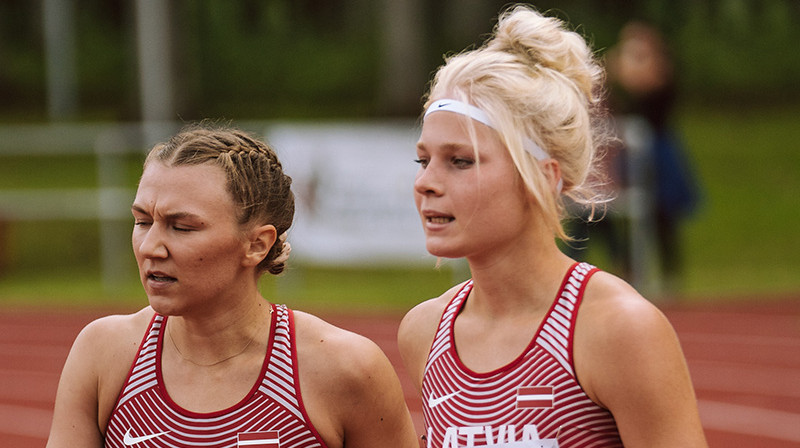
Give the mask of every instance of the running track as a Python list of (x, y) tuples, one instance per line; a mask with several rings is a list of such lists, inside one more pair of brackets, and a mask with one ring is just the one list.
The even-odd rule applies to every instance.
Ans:
[[(679, 334), (695, 385), (702, 419), (710, 447), (765, 448), (800, 447), (800, 296), (756, 304), (750, 301), (724, 305), (670, 306), (662, 307)], [(73, 340), (84, 324), (108, 311), (81, 311), (45, 312), (30, 310), (0, 310), (0, 447), (32, 448), (45, 446), (59, 374)], [(421, 405), (399, 362), (395, 339), (399, 316), (373, 315), (322, 315), (330, 322), (369, 337), (381, 346), (398, 370), (416, 424), (422, 428)]]

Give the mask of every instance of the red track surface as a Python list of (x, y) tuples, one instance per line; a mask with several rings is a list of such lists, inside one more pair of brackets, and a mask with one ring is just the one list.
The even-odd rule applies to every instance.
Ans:
[[(680, 337), (697, 392), (702, 419), (710, 447), (765, 448), (800, 447), (800, 299), (763, 304), (707, 305), (702, 307), (672, 306), (664, 308)], [(59, 374), (73, 340), (82, 327), (91, 320), (106, 313), (102, 311), (81, 311), (47, 312), (24, 310), (0, 310), (0, 447), (32, 448), (45, 446)], [(369, 337), (382, 347), (399, 372), (410, 408), (420, 431), (422, 427), (421, 404), (400, 363), (395, 338), (400, 316), (366, 316), (324, 315), (330, 322)]]

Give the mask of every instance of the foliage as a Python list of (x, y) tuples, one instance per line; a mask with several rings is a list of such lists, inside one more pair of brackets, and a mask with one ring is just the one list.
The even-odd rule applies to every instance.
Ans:
[[(800, 53), (790, 46), (800, 40), (800, 3), (794, 0), (541, 0), (533, 3), (540, 9), (563, 18), (592, 41), (600, 53), (612, 46), (622, 25), (630, 19), (644, 19), (660, 25), (672, 46), (681, 71), (684, 114), (680, 121), (706, 192), (704, 208), (686, 224), (684, 238), (687, 248), (683, 294), (690, 296), (783, 292), (800, 290), (797, 238), (793, 237), (800, 178), (797, 173), (800, 111)], [(235, 0), (172, 1), (174, 48), (180, 118), (272, 119), (371, 118), (390, 111), (377, 106), (384, 45), (380, 17), (382, 3), (365, 0)], [(49, 301), (55, 296), (94, 301), (105, 293), (97, 279), (98, 249), (89, 242), (98, 240), (96, 222), (4, 222), (0, 218), (0, 297)], [(134, 3), (129, 0), (74, 0), (80, 109), (76, 120), (135, 120), (138, 116), (138, 80), (134, 28)], [(26, 122), (47, 120), (41, 2), (3, 0), (0, 9), (0, 121)], [(452, 280), (447, 274), (434, 278), (404, 270), (336, 271), (299, 269), (264, 287), (288, 298), (323, 304), (331, 297), (352, 303), (389, 300), (408, 305), (401, 296), (413, 296), (413, 301), (441, 290)], [(419, 2), (425, 76), (442, 62), (442, 56), (480, 42), (479, 36), (491, 30), (493, 16), (509, 2), (472, 0), (452, 9), (452, 2)], [(97, 182), (91, 159), (52, 157), (25, 158), (0, 155), (0, 189), (82, 187)], [(130, 172), (123, 184), (134, 186), (141, 160), (129, 160)], [(127, 290), (138, 304), (142, 297), (135, 281)], [(409, 284), (425, 289), (408, 293)]]
[[(361, 117), (394, 112), (378, 105), (382, 58), (386, 58), (380, 3), (363, 0), (309, 1), (184, 1), (172, 2), (173, 48), (179, 116), (186, 120), (213, 117), (258, 119), (262, 118)], [(684, 93), (692, 102), (752, 104), (800, 99), (800, 53), (789, 46), (800, 38), (800, 4), (792, 0), (633, 0), (541, 0), (534, 3), (539, 9), (568, 20), (576, 30), (587, 36), (601, 53), (614, 44), (618, 30), (627, 20), (640, 19), (653, 22), (665, 31), (681, 67)], [(138, 117), (138, 74), (133, 1), (75, 0), (75, 18), (80, 110), (78, 118), (129, 120)], [(15, 121), (46, 118), (44, 48), (39, 3), (25, 0), (6, 0), (0, 4), (0, 92), (5, 100), (0, 105), (0, 119)], [(497, 0), (488, 2), (466, 1), (461, 8), (446, 7), (450, 3), (422, 2), (419, 17), (425, 76), (443, 61), (441, 56), (480, 42), (479, 37), (490, 31), (497, 12), (510, 3)]]

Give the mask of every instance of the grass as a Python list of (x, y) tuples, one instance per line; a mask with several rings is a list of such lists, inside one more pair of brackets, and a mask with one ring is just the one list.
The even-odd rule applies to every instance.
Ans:
[(686, 294), (697, 296), (744, 294), (780, 294), (800, 291), (800, 239), (796, 234), (800, 191), (800, 154), (798, 150), (800, 109), (779, 109), (736, 112), (727, 112), (708, 110), (693, 110), (685, 112), (681, 124), (704, 189), (704, 203), (698, 214), (688, 221), (685, 229), (686, 275)]
[(262, 291), (265, 295), (301, 308), (325, 311), (355, 311), (400, 312), (406, 311), (423, 300), (440, 295), (454, 283), (461, 280), (449, 266), (438, 269), (432, 267), (354, 268), (340, 268), (316, 266), (304, 266), (290, 270), (282, 276), (266, 279), (262, 283)]
[[(704, 201), (698, 212), (687, 221), (683, 230), (684, 276), (678, 295), (686, 300), (725, 299), (733, 297), (761, 297), (800, 293), (800, 238), (796, 234), (800, 188), (800, 126), (800, 107), (763, 110), (686, 109), (681, 114), (679, 123), (703, 189)], [(141, 307), (147, 302), (132, 268), (129, 277), (114, 285), (102, 285), (99, 279), (98, 249), (86, 241), (97, 241), (97, 225), (90, 222), (41, 222), (37, 223), (8, 223), (0, 236), (0, 306), (102, 306)], [(421, 300), (437, 295), (465, 276), (460, 264), (452, 263), (439, 270), (432, 267), (340, 268), (317, 266), (294, 266), (280, 277), (265, 279), (261, 284), (266, 297), (303, 309), (406, 310)], [(38, 160), (34, 162), (0, 156), (0, 188), (32, 188), (85, 185), (93, 180), (94, 169), (90, 161)], [(134, 187), (139, 161), (130, 161), (131, 173), (126, 182)], [(601, 255), (593, 260), (602, 268), (607, 260)]]
[[(279, 276), (265, 275), (260, 284), (260, 289), (265, 298), (276, 303), (285, 303), (294, 308), (324, 312), (375, 312), (398, 313), (406, 311), (421, 301), (439, 295), (455, 283), (464, 279), (462, 272), (445, 264), (443, 268), (425, 267), (360, 268), (337, 268), (322, 266), (304, 266), (290, 265), (289, 269)], [(42, 275), (21, 275), (0, 279), (0, 307), (22, 307), (63, 308), (91, 306), (122, 310), (134, 310), (147, 305), (147, 299), (138, 280), (132, 275), (111, 285), (103, 285), (95, 272), (83, 268), (49, 274), (44, 279)]]
[[(0, 189), (33, 188), (88, 188), (97, 185), (97, 177), (96, 158), (92, 155), (26, 156), (14, 155), (15, 156), (3, 155), (0, 151)], [(129, 153), (120, 159), (124, 167), (124, 179), (114, 179), (122, 185), (135, 186), (141, 171), (144, 154)]]

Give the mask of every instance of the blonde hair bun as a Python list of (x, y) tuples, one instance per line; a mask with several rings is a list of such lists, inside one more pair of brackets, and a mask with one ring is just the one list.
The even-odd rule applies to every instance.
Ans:
[(599, 93), (595, 86), (604, 81), (604, 71), (595, 61), (592, 51), (582, 36), (565, 28), (564, 23), (556, 18), (544, 16), (530, 7), (517, 6), (502, 13), (495, 28), (494, 38), (487, 43), (487, 49), (506, 52), (517, 55), (535, 69), (550, 69), (570, 79), (585, 96), (589, 102), (595, 102)]

